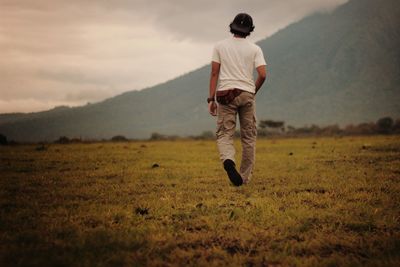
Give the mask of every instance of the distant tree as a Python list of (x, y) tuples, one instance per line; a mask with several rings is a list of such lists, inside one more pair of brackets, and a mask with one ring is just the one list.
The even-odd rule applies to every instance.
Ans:
[(284, 122), (282, 121), (265, 120), (261, 120), (259, 123), (259, 127), (263, 129), (268, 127), (271, 128), (277, 128), (282, 129), (284, 126)]
[(321, 130), (319, 127), (319, 126), (312, 124), (314, 125), (309, 126), (305, 126), (303, 127), (297, 128), (294, 130), (294, 134), (304, 135), (308, 135), (319, 134)]
[(357, 130), (356, 126), (352, 125), (354, 124), (348, 124), (350, 125), (346, 125), (344, 129), (345, 134), (350, 135), (357, 134), (356, 128)]
[(288, 132), (295, 132), (296, 128), (294, 126), (288, 125), (287, 128)]
[(322, 130), (318, 125), (312, 124), (309, 128), (309, 133), (314, 134), (316, 135), (321, 134)]
[(70, 139), (69, 138), (65, 136), (61, 136), (62, 137), (58, 137), (60, 138), (54, 142), (56, 143), (61, 144), (66, 144), (70, 143)]
[(0, 135), (0, 145), (7, 145), (8, 144), (7, 137), (5, 135), (1, 134)]
[(285, 130), (284, 123), (283, 121), (265, 120), (261, 120), (258, 125), (260, 129), (257, 130), (258, 136), (264, 136), (277, 135), (281, 135)]
[(377, 129), (379, 133), (387, 134), (391, 132), (392, 130), (393, 125), (394, 127), (394, 122), (392, 118), (390, 117), (382, 117), (384, 118), (380, 118), (376, 123)]
[(258, 128), (257, 131), (257, 136), (260, 137), (265, 137), (270, 135), (270, 133), (269, 133), (264, 129), (262, 129)]
[(377, 131), (377, 126), (373, 123), (362, 123), (357, 126), (357, 127), (362, 134), (375, 134)]
[(393, 127), (393, 132), (396, 133), (400, 133), (400, 119), (397, 119), (394, 124)]
[(151, 140), (162, 140), (166, 139), (166, 136), (158, 133), (156, 132), (155, 132), (151, 134), (150, 139)]
[(172, 141), (177, 140), (181, 138), (179, 135), (168, 135), (164, 138), (167, 140), (168, 140)]
[(343, 131), (339, 126), (335, 124), (336, 125), (329, 125), (325, 127), (322, 128), (319, 132), (320, 134), (329, 136), (334, 135), (342, 134), (343, 132)]
[(111, 139), (111, 141), (116, 142), (125, 142), (129, 140), (124, 136), (122, 135), (115, 135), (117, 136), (113, 136)]
[(199, 137), (199, 139), (213, 139), (215, 138), (215, 134), (211, 131), (204, 131)]
[(374, 134), (377, 132), (375, 123), (361, 123), (357, 125), (350, 124), (352, 125), (345, 126), (344, 133), (350, 135), (369, 135)]

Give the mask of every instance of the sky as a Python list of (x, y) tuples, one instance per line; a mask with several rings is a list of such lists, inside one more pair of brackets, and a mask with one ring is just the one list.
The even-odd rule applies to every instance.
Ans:
[(310, 14), (317, 12), (328, 12), (348, 0), (170, 0), (30, 0), (0, 0), (0, 113), (23, 112), (34, 112), (50, 109), (60, 105), (75, 106), (97, 102), (129, 90), (140, 90), (174, 78), (209, 63), (213, 47), (216, 41), (230, 37), (228, 25), (237, 13), (246, 12), (254, 18), (255, 30), (248, 39), (255, 42), (269, 36), (288, 25)]

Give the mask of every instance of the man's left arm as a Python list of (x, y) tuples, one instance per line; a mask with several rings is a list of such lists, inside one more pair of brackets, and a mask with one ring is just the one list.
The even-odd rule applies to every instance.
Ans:
[(257, 46), (257, 49), (255, 57), (254, 66), (256, 68), (258, 75), (257, 79), (255, 83), (255, 93), (259, 92), (258, 91), (261, 87), (266, 79), (266, 65), (267, 65), (261, 48)]
[(258, 91), (261, 87), (266, 79), (266, 65), (261, 65), (256, 68), (258, 75), (257, 79), (255, 83), (255, 93), (259, 92)]

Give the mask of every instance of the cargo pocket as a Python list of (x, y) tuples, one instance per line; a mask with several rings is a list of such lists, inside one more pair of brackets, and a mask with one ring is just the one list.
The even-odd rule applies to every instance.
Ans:
[(230, 131), (234, 131), (236, 126), (236, 122), (235, 119), (236, 113), (233, 118), (230, 116), (226, 116), (223, 121), (223, 130), (228, 132)]
[(231, 116), (224, 116), (220, 119), (218, 119), (217, 124), (217, 134), (216, 132), (217, 138), (224, 136), (233, 137), (235, 131), (236, 125), (235, 117), (231, 118)]

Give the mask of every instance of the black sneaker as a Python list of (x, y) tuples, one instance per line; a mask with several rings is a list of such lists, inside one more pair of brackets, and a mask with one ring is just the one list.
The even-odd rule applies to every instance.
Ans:
[(232, 160), (228, 159), (223, 162), (224, 168), (226, 171), (230, 180), (235, 186), (239, 186), (243, 184), (243, 180), (241, 176), (237, 171), (235, 167), (235, 163)]

